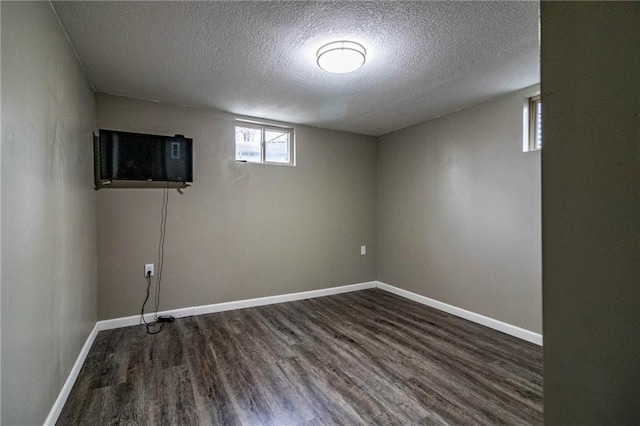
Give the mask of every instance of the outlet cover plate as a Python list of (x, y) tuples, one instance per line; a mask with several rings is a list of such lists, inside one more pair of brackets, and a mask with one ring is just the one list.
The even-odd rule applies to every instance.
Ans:
[(150, 271), (150, 276), (154, 276), (154, 265), (153, 263), (151, 264), (145, 264), (145, 268), (144, 276), (147, 277)]

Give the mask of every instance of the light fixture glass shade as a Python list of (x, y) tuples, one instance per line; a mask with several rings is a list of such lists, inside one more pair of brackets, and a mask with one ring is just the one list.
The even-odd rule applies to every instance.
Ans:
[(364, 47), (356, 42), (348, 41), (337, 41), (323, 45), (317, 52), (317, 63), (319, 67), (329, 72), (336, 73), (346, 73), (354, 71), (363, 66), (366, 60), (366, 51)]

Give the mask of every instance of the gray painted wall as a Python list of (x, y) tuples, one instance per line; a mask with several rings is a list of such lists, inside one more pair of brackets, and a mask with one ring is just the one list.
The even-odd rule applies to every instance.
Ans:
[(96, 122), (95, 97), (51, 7), (48, 2), (1, 2), (2, 60), (2, 149), (1, 153), (2, 259), (2, 359), (2, 425), (40, 424), (44, 421), (97, 318), (97, 261), (96, 196), (92, 188), (92, 157), (91, 134)]
[(541, 247), (540, 200), (540, 152), (522, 152), (523, 102), (530, 88), (384, 136), (379, 139), (378, 155), (377, 232), (377, 274), (380, 281), (535, 332), (541, 332)]
[[(372, 137), (295, 125), (297, 167), (236, 163), (234, 159), (234, 116), (195, 109), (98, 94), (97, 99), (99, 128), (168, 135), (179, 133), (194, 139), (194, 184), (181, 195), (175, 190), (170, 191), (161, 309), (186, 307), (324, 288), (375, 280), (375, 241), (376, 141)], [(98, 192), (99, 288), (99, 318), (104, 319), (138, 314), (145, 294), (144, 263), (156, 263), (157, 259), (162, 189), (103, 189)], [(368, 255), (360, 256), (360, 245), (368, 246)]]
[(544, 322), (545, 425), (567, 425), (638, 424), (640, 415), (640, 152), (640, 3), (568, 3), (542, 2), (541, 16), (542, 46), (542, 82), (544, 109), (544, 145), (542, 163), (542, 210)]

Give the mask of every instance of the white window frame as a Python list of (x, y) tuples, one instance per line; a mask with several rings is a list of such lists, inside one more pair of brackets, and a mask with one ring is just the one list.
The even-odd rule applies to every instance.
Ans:
[[(236, 119), (234, 125), (234, 156), (237, 163), (274, 165), (285, 166), (295, 166), (295, 152), (294, 129), (291, 127), (269, 123), (240, 119)], [(260, 129), (262, 135), (261, 140), (260, 161), (250, 161), (237, 159), (236, 154), (236, 150), (235, 131), (239, 126)], [(265, 131), (269, 130), (274, 130), (280, 132), (285, 132), (289, 134), (288, 143), (289, 161), (288, 163), (280, 162), (266, 161), (265, 136)]]
[(523, 152), (531, 152), (540, 151), (542, 147), (538, 148), (535, 143), (536, 131), (536, 112), (534, 106), (534, 102), (538, 101), (541, 102), (541, 97), (539, 89), (527, 93), (523, 101)]

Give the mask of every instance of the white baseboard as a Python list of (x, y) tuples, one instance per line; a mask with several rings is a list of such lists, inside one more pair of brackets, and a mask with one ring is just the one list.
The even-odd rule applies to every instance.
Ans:
[(543, 335), (488, 317), (451, 305), (390, 285), (382, 282), (377, 281), (377, 287), (383, 290), (451, 314), (496, 330), (533, 343), (542, 346), (543, 342)]
[(74, 385), (91, 347), (99, 331), (98, 324), (96, 323), (91, 331), (84, 344), (66, 380), (44, 423), (45, 426), (54, 426)]
[(378, 285), (375, 281), (361, 283), (329, 288), (281, 295), (258, 298), (201, 306), (194, 308), (194, 315), (198, 315), (225, 311), (287, 302), (320, 297), (374, 288)]
[[(160, 315), (170, 315), (176, 318), (240, 309), (286, 302), (326, 296), (362, 290), (367, 289), (376, 288), (378, 282), (373, 281), (362, 283), (294, 293), (228, 302), (206, 305), (169, 310), (157, 313)], [(132, 316), (100, 321), (97, 323), (99, 330), (105, 330), (136, 325), (140, 324), (140, 315)], [(146, 321), (152, 321), (154, 314), (145, 314)]]

